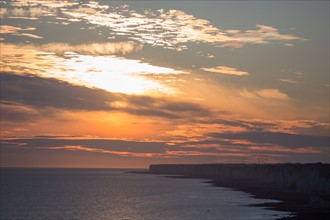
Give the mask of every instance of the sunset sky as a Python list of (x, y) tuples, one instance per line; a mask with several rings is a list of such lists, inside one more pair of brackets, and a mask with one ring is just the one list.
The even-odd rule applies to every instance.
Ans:
[(13, 0), (0, 2), (1, 33), (1, 167), (100, 167), (119, 168), (146, 167), (154, 163), (223, 163), (330, 162), (329, 135), (329, 1), (138, 1), (97, 1)]

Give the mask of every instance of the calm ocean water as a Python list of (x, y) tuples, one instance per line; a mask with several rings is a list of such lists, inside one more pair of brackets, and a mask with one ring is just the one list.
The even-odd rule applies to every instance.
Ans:
[(252, 198), (247, 194), (219, 187), (213, 187), (207, 183), (202, 182), (206, 180), (170, 178), (158, 175), (124, 173), (128, 170), (108, 169), (1, 169), (1, 219), (29, 219), (33, 220), (42, 219), (66, 219), (70, 220), (77, 219), (81, 220), (88, 219), (143, 219), (252, 219), (274, 219), (286, 213), (268, 210), (258, 207), (248, 207), (248, 205), (270, 201)]

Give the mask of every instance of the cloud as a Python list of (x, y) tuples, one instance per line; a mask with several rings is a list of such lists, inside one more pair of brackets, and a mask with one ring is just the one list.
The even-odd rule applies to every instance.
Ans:
[(1, 25), (0, 28), (0, 33), (3, 34), (12, 34), (16, 33), (15, 34), (22, 30), (22, 28), (8, 25)]
[[(37, 29), (35, 28), (24, 28), (7, 25), (1, 25), (0, 28), (0, 33), (3, 34), (8, 34), (20, 36), (24, 36), (32, 38), (39, 39), (44, 38), (41, 36), (28, 33), (20, 33), (23, 31), (32, 31)], [(1, 48), (1, 52), (5, 51), (7, 49), (5, 48)], [(5, 45), (1, 43), (0, 47), (6, 47)]]
[(297, 83), (297, 81), (290, 79), (278, 79), (282, 82), (293, 84)]
[(264, 155), (273, 160), (275, 158), (287, 158), (288, 154), (293, 155), (302, 155), (321, 154), (323, 151), (317, 148), (311, 147), (295, 147), (295, 148), (262, 143), (262, 144), (255, 143), (237, 139), (223, 139), (213, 140), (213, 144), (209, 141), (202, 142), (197, 142), (183, 143), (171, 146), (163, 142), (119, 140), (105, 139), (83, 139), (79, 138), (75, 139), (68, 137), (64, 139), (60, 137), (55, 138), (39, 138), (37, 137), (32, 139), (20, 139), (14, 138), (1, 140), (1, 144), (2, 150), (7, 149), (23, 149), (46, 150), (68, 151), (79, 152), (84, 152), (92, 154), (104, 154), (136, 158), (178, 158), (180, 159), (201, 157), (210, 159), (214, 157), (221, 158), (230, 158), (235, 161), (243, 157), (252, 161)]
[(176, 143), (166, 143), (163, 141), (144, 141), (104, 139), (93, 137), (52, 136), (46, 136), (30, 138), (8, 138), (4, 137), (1, 141), (2, 150), (7, 149), (24, 149), (49, 150), (79, 152), (84, 152), (92, 154), (100, 154), (138, 158), (178, 158), (178, 159), (203, 157), (206, 160), (216, 157), (221, 159), (230, 158), (231, 162), (239, 160), (243, 157), (247, 159), (251, 162), (255, 162), (262, 157), (266, 155), (271, 161), (296, 161), (297, 158), (304, 157), (311, 161), (315, 161), (315, 158), (321, 158), (327, 150), (329, 140), (327, 136), (317, 136), (271, 132), (242, 132), (238, 133), (206, 133), (207, 136), (201, 141), (184, 141)]
[(211, 117), (200, 119), (195, 119), (189, 123), (183, 124), (178, 124), (162, 134), (168, 140), (172, 143), (188, 145), (204, 145), (210, 147), (214, 144), (218, 144), (232, 147), (247, 146), (257, 146), (257, 143), (241, 139), (229, 139), (225, 137), (218, 139), (211, 138), (208, 133), (211, 131), (215, 131), (220, 134), (239, 134), (247, 132), (253, 132), (257, 133), (262, 132), (305, 135), (314, 136), (325, 136), (329, 134), (329, 123), (326, 123), (308, 120), (271, 120), (250, 119), (240, 118), (236, 115), (226, 114), (215, 114)]
[(2, 19), (6, 17), (8, 13), (8, 9), (6, 8), (0, 7), (0, 18), (2, 18)]
[(269, 98), (274, 99), (285, 100), (289, 99), (288, 95), (282, 92), (277, 89), (261, 89), (263, 90), (259, 90), (255, 91), (255, 93), (264, 98)]
[(61, 150), (78, 151), (82, 151), (96, 153), (101, 153), (115, 155), (122, 156), (141, 157), (166, 157), (166, 156), (160, 153), (137, 153), (125, 151), (117, 151), (107, 150), (99, 148), (93, 148), (81, 146), (56, 146), (52, 147), (48, 147), (45, 149), (56, 150)]
[(196, 142), (188, 142), (188, 146), (186, 143), (182, 143), (182, 147), (188, 150), (193, 149), (214, 150), (223, 152), (240, 153), (248, 155), (256, 153), (257, 152), (271, 155), (279, 152), (284, 153), (307, 154), (319, 154), (323, 152), (317, 147), (294, 147), (296, 148), (282, 146), (280, 145), (265, 143), (257, 143), (250, 141), (238, 139), (214, 139), (216, 140), (211, 140)]
[(130, 141), (105, 139), (92, 139), (88, 140), (84, 139), (80, 140), (68, 139), (56, 139), (37, 138), (33, 139), (21, 139), (1, 140), (1, 144), (2, 148), (9, 148), (22, 147), (32, 149), (60, 150), (75, 151), (83, 151), (93, 153), (101, 153), (121, 156), (142, 157), (167, 157), (171, 156), (166, 153), (168, 147), (165, 143), (161, 142), (146, 142)]
[(258, 90), (250, 91), (245, 90), (241, 91), (240, 94), (242, 96), (247, 98), (258, 99), (258, 98), (267, 99), (281, 100), (286, 101), (284, 100), (289, 100), (289, 96), (286, 94), (282, 92), (277, 89), (262, 89)]
[(29, 8), (29, 13), (30, 17), (39, 17), (45, 15), (44, 10), (42, 8), (38, 7), (31, 7), (33, 8)]
[(10, 13), (12, 16), (24, 17), (26, 14), (26, 10), (25, 10), (22, 8), (15, 8), (11, 10)]
[[(62, 55), (67, 52), (73, 52), (86, 55), (113, 55), (117, 54), (124, 55), (132, 53), (139, 51), (143, 48), (143, 44), (137, 44), (133, 42), (120, 42), (112, 43), (108, 42), (110, 43), (96, 43), (82, 44), (72, 45), (65, 43), (51, 43), (31, 46), (31, 48), (35, 48), (40, 50), (43, 51), (49, 52), (53, 52), (57, 54)], [(29, 48), (29, 46), (26, 47)]]
[[(8, 103), (12, 103), (11, 106), (22, 106), (22, 108), (32, 108), (38, 111), (43, 109), (46, 111), (53, 111), (52, 108), (59, 109), (97, 111), (120, 111), (135, 115), (139, 115), (168, 118), (177, 118), (196, 117), (210, 115), (210, 111), (196, 104), (186, 102), (174, 101), (170, 99), (156, 97), (120, 94), (107, 92), (103, 90), (87, 88), (82, 86), (76, 86), (53, 79), (46, 79), (38, 77), (23, 76), (1, 73), (2, 86), (1, 87), (1, 100)], [(124, 105), (118, 105), (118, 103), (124, 103)], [(9, 119), (10, 114), (15, 114), (13, 112), (8, 115)], [(5, 120), (7, 114), (3, 116)], [(7, 110), (12, 110), (15, 108), (11, 108)]]
[(254, 132), (218, 133), (217, 132), (204, 134), (208, 137), (200, 138), (200, 140), (182, 141), (176, 143), (177, 148), (172, 151), (179, 151), (196, 152), (195, 154), (206, 152), (211, 153), (207, 155), (213, 154), (224, 155), (231, 154), (243, 157), (254, 163), (261, 157), (265, 156), (275, 162), (293, 161), (297, 161), (297, 158), (303, 157), (307, 160), (311, 161), (320, 160), (325, 161), (328, 159), (323, 155), (327, 153), (327, 148), (329, 144), (329, 140), (327, 136), (317, 136), (285, 133), (273, 132)]
[(138, 157), (149, 158), (176, 158), (208, 156), (217, 157), (241, 157), (246, 155), (245, 153), (233, 152), (232, 153), (226, 152), (215, 152), (195, 149), (193, 150), (181, 149), (178, 147), (170, 147), (161, 142), (140, 142), (132, 141), (110, 140), (102, 140), (98, 139), (92, 140), (72, 140), (68, 139), (64, 140), (58, 139), (12, 139), (10, 140), (2, 140), (1, 143), (2, 149), (11, 149), (15, 148), (22, 149), (47, 150), (57, 150), (79, 152), (84, 152), (92, 154), (97, 153), (119, 156), (140, 158)]
[(16, 1), (11, 3), (15, 8), (2, 11), (2, 16), (6, 16), (10, 15), (22, 18), (27, 18), (36, 19), (41, 16), (57, 16), (61, 19), (69, 22), (78, 21), (82, 21), (94, 25), (108, 27), (110, 31), (110, 38), (118, 36), (122, 38), (124, 36), (128, 39), (136, 41), (142, 44), (148, 44), (154, 46), (177, 50), (179, 51), (187, 49), (187, 43), (192, 42), (201, 43), (199, 42), (208, 43), (221, 47), (230, 47), (239, 48), (251, 44), (256, 44), (260, 45), (269, 44), (273, 44), (292, 45), (296, 42), (306, 41), (307, 40), (290, 34), (283, 34), (276, 28), (265, 25), (257, 24), (256, 29), (248, 30), (224, 30), (215, 26), (209, 21), (204, 19), (200, 19), (181, 10), (164, 10), (162, 9), (155, 11), (149, 9), (139, 13), (131, 9), (126, 5), (103, 5), (97, 2), (93, 2), (85, 3), (81, 2), (57, 1), (44, 1), (34, 0), (27, 3), (24, 1)]
[(21, 33), (20, 36), (24, 36), (37, 39), (41, 39), (44, 37), (37, 35), (26, 33)]
[(2, 121), (18, 122), (20, 123), (32, 120), (36, 120), (40, 114), (39, 115), (39, 111), (31, 107), (23, 105), (14, 102), (0, 101), (1, 109), (0, 113)]
[[(10, 18), (30, 19), (36, 20), (37, 19), (42, 16), (49, 16), (54, 15), (54, 12), (44, 7), (30, 7), (28, 8), (16, 7), (14, 8), (1, 8), (0, 13), (0, 17), (3, 18), (9, 17)], [(32, 5), (27, 5), (30, 6)]]
[[(98, 7), (91, 7), (85, 4), (84, 7), (74, 8), (62, 11), (66, 16), (75, 19), (96, 25), (109, 27), (112, 36), (124, 36), (144, 44), (149, 44), (153, 46), (158, 46), (170, 49), (174, 49), (179, 51), (188, 48), (184, 44), (190, 42), (201, 42), (214, 44), (220, 47), (231, 47), (238, 48), (250, 44), (286, 44), (299, 41), (305, 41), (305, 39), (291, 35), (281, 34), (278, 29), (270, 26), (257, 24), (256, 29), (243, 31), (239, 30), (222, 30), (212, 25), (210, 21), (197, 18), (180, 10), (170, 10), (166, 11), (162, 9), (155, 11), (147, 10), (142, 14), (123, 6), (115, 7), (110, 5), (111, 10), (106, 11), (102, 8)], [(93, 16), (89, 15), (93, 11)], [(95, 9), (98, 13), (94, 13)]]
[(52, 79), (45, 79), (37, 77), (23, 76), (1, 73), (1, 79), (3, 83), (1, 87), (1, 100), (11, 102), (24, 104), (28, 106), (33, 106), (37, 108), (48, 107), (67, 109), (96, 110), (106, 110), (110, 108), (105, 102), (118, 99), (116, 96), (101, 90), (90, 89), (79, 86), (75, 86)]
[(246, 132), (244, 133), (227, 134), (213, 133), (209, 133), (210, 137), (231, 139), (244, 140), (250, 141), (256, 143), (271, 144), (280, 145), (286, 147), (294, 148), (305, 147), (328, 147), (330, 143), (329, 142), (329, 136), (316, 136), (297, 134), (282, 133), (270, 132)]
[(228, 153), (212, 152), (194, 151), (188, 151), (186, 150), (182, 151), (176, 150), (178, 151), (167, 151), (167, 155), (168, 154), (172, 156), (188, 157), (203, 156), (207, 156), (224, 157), (243, 157), (248, 155), (245, 153)]
[(157, 158), (174, 158), (197, 157), (237, 157), (248, 156), (249, 152), (237, 149), (213, 148), (212, 147), (206, 148), (195, 147), (193, 146), (189, 147), (181, 145), (174, 146), (170, 146), (163, 142), (145, 142), (104, 139), (69, 139), (71, 138), (63, 139), (59, 138), (55, 139), (40, 138), (28, 139), (14, 139), (1, 140), (1, 144), (2, 148), (10, 148), (39, 149), (50, 150), (81, 151), (89, 153), (98, 153), (122, 156), (136, 157)]
[(202, 70), (215, 73), (225, 74), (239, 76), (245, 76), (250, 74), (248, 72), (240, 71), (235, 68), (228, 67), (224, 66), (216, 66), (218, 67), (210, 68), (201, 68)]
[(287, 153), (306, 154), (317, 154), (321, 153), (321, 151), (311, 147), (306, 147), (291, 149), (293, 148), (287, 148), (280, 146), (252, 146), (248, 148), (248, 149), (252, 151), (256, 151), (265, 153), (272, 152), (280, 152)]
[(15, 7), (37, 7), (41, 6), (53, 9), (60, 8), (70, 7), (79, 5), (81, 3), (69, 0), (63, 0), (59, 1), (55, 0), (28, 0), (30, 1), (22, 0), (16, 0), (12, 2), (11, 1), (11, 5)]
[[(274, 27), (258, 24), (256, 26), (257, 30), (248, 30), (244, 31), (236, 30), (229, 30), (225, 31), (229, 36), (228, 40), (224, 41), (220, 46), (225, 47), (232, 47), (239, 48), (244, 46), (247, 44), (266, 44), (279, 43), (285, 45), (289, 44), (285, 42), (298, 41), (306, 41), (306, 39), (305, 39), (291, 35), (283, 34), (279, 33), (278, 29), (274, 28)], [(294, 45), (290, 43), (290, 47)]]
[[(79, 13), (93, 15), (97, 13), (97, 9), (96, 11), (91, 4), (86, 4), (85, 7), (81, 7), (74, 9), (71, 10), (71, 12), (75, 13)], [(89, 6), (91, 7), (88, 7)]]
[[(75, 85), (80, 85), (91, 88), (97, 88), (112, 92), (119, 92), (129, 94), (144, 94), (151, 93), (155, 94), (159, 93), (174, 94), (176, 90), (160, 82), (153, 79), (148, 75), (153, 74), (181, 74), (186, 72), (179, 70), (157, 66), (137, 60), (119, 58), (110, 55), (114, 53), (119, 54), (125, 54), (139, 50), (142, 46), (127, 42), (129, 43), (97, 43), (74, 45), (58, 43), (35, 45), (25, 45), (1, 44), (1, 59), (3, 63), (2, 71), (18, 74), (31, 74), (47, 78), (55, 78), (69, 83)], [(71, 51), (74, 51), (89, 55), (82, 55)], [(16, 61), (19, 55), (20, 61)]]
[[(39, 51), (50, 52), (60, 55), (64, 55), (65, 53), (72, 52), (81, 54), (86, 55), (125, 55), (139, 51), (143, 48), (143, 45), (132, 42), (118, 42), (112, 43), (108, 43), (99, 43), (79, 44), (73, 45), (65, 43), (49, 43), (45, 44), (25, 45), (1, 44), (2, 52), (4, 57), (8, 52), (9, 54), (8, 50), (14, 49), (21, 49), (16, 53), (26, 53), (39, 50)], [(36, 35), (24, 33), (19, 34), (19, 31), (28, 31), (35, 30), (35, 28), (23, 28), (5, 25), (2, 25), (0, 30), (2, 34), (14, 34), (22, 36), (26, 36), (34, 38), (43, 38)]]
[(127, 96), (126, 102), (129, 103), (127, 107), (122, 108), (118, 108), (119, 110), (123, 110), (129, 113), (137, 115), (153, 116), (169, 118), (175, 119), (176, 118), (180, 118), (209, 116), (213, 115), (211, 111), (196, 104), (186, 102), (174, 101), (170, 101), (164, 98), (155, 98), (144, 96)]

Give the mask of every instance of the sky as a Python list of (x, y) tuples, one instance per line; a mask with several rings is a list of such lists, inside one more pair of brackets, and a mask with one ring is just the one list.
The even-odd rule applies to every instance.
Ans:
[(151, 0), (147, 1), (29, 0), (0, 1), (1, 30), (1, 167), (140, 168), (147, 168), (150, 164), (171, 163), (326, 163), (330, 163), (329, 125), (329, 1), (161, 1)]

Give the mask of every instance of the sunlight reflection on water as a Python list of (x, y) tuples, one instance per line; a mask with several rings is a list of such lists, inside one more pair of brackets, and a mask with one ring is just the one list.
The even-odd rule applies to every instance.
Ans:
[(212, 186), (197, 179), (185, 179), (167, 178), (162, 176), (145, 174), (131, 174), (125, 173), (121, 170), (101, 169), (6, 169), (2, 170), (1, 193), (1, 219), (132, 219), (254, 219), (273, 219), (286, 213), (267, 210), (257, 207), (250, 207), (246, 205), (261, 203), (268, 201), (249, 197), (248, 194)]

